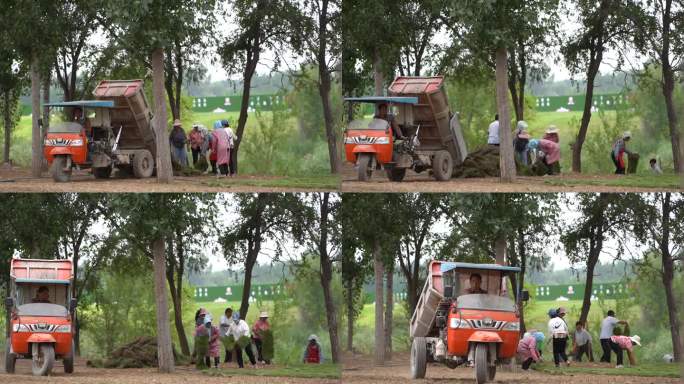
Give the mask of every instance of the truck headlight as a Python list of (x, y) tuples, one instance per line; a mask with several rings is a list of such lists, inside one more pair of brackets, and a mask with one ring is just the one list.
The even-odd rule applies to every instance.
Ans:
[(389, 141), (389, 137), (378, 137), (376, 141), (375, 140), (375, 144), (389, 144), (390, 140)]
[(13, 332), (29, 332), (30, 330), (28, 326), (24, 324), (14, 324), (13, 327)]
[(463, 319), (456, 318), (452, 318), (451, 317), (449, 326), (453, 329), (462, 328), (471, 328), (471, 327), (467, 320)]
[(346, 144), (355, 144), (355, 138), (353, 137), (345, 137), (344, 142)]
[(69, 145), (70, 146), (82, 146), (83, 144), (83, 140), (81, 139), (75, 139), (74, 141), (73, 139)]
[(60, 325), (55, 328), (54, 332), (57, 333), (70, 333), (71, 331), (71, 326), (67, 324), (68, 325)]
[(520, 323), (518, 322), (507, 322), (502, 328), (502, 330), (511, 331), (519, 331), (520, 329)]

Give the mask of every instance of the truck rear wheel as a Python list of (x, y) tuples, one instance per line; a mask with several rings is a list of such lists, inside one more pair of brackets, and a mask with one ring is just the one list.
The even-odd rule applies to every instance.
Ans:
[(367, 181), (371, 178), (373, 170), (371, 167), (372, 159), (373, 154), (367, 153), (362, 153), (358, 155), (358, 181)]
[(487, 348), (487, 344), (483, 343), (478, 343), (475, 347), (475, 362), (474, 360), (475, 371), (476, 383), (480, 384), (485, 383), (489, 380), (488, 360), (487, 355), (488, 353)]
[(13, 374), (15, 371), (16, 355), (12, 353), (11, 352), (11, 345), (10, 338), (6, 340), (5, 364), (5, 372), (9, 374)]
[(52, 164), (50, 168), (50, 172), (55, 182), (69, 182), (71, 177), (71, 170), (65, 170), (67, 162), (67, 156), (63, 155), (55, 156), (53, 160)]
[(436, 152), (433, 158), (432, 163), (432, 167), (433, 173), (435, 177), (438, 181), (446, 181), (450, 180), (452, 175), (453, 169), (453, 160), (449, 152), (445, 150), (441, 150)]
[(411, 379), (421, 379), (425, 377), (426, 371), (427, 347), (426, 341), (424, 337), (417, 337), (413, 339), (411, 350), (410, 362), (411, 370)]
[(74, 357), (75, 345), (72, 339), (71, 349), (70, 352), (66, 355), (63, 357), (64, 372), (69, 374), (73, 373), (74, 369)]
[(32, 346), (32, 371), (34, 376), (46, 376), (50, 374), (55, 360), (54, 344), (44, 343), (34, 343)]
[(404, 178), (406, 174), (406, 168), (392, 168), (386, 170), (387, 175), (389, 180), (395, 182), (401, 182)]
[(135, 153), (133, 157), (132, 165), (134, 176), (137, 178), (147, 178), (151, 177), (154, 171), (154, 159), (151, 153), (147, 150), (143, 150)]
[(107, 167), (93, 168), (93, 174), (96, 179), (106, 179), (110, 177), (112, 172), (112, 167), (111, 166)]

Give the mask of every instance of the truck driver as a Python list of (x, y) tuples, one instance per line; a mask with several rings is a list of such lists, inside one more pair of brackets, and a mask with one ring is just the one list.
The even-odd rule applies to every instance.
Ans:
[(472, 273), (469, 278), (470, 286), (470, 288), (466, 289), (466, 293), (469, 294), (487, 294), (487, 291), (481, 288), (482, 278), (480, 274), (476, 273)]
[(396, 139), (405, 139), (405, 138), (401, 129), (396, 122), (393, 114), (388, 113), (388, 106), (386, 103), (378, 104), (377, 112), (374, 117), (380, 119), (386, 120), (389, 124), (394, 134)]
[(34, 303), (50, 303), (49, 296), (49, 290), (47, 286), (42, 286), (37, 289), (36, 297), (31, 301)]

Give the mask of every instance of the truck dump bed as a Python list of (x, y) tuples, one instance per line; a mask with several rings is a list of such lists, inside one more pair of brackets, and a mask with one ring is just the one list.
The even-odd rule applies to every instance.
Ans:
[(443, 293), (444, 287), (442, 279), (441, 265), (441, 261), (431, 261), (428, 268), (428, 275), (423, 289), (410, 322), (410, 337), (425, 337), (429, 335), (434, 325), (436, 313), (443, 298)]
[(147, 149), (156, 156), (156, 149), (154, 132), (151, 126), (151, 113), (143, 89), (143, 80), (105, 80), (100, 82), (93, 92), (94, 96), (99, 100), (114, 100), (115, 106), (110, 113), (111, 123), (116, 135), (119, 127), (123, 127), (118, 147), (123, 150)]
[(443, 86), (444, 80), (443, 76), (427, 77), (409, 77), (405, 76), (396, 78), (390, 86), (389, 91), (389, 96), (409, 96), (418, 97), (418, 104), (413, 106), (413, 126), (421, 125), (418, 137), (420, 144), (417, 150), (435, 151), (445, 149), (451, 153), (455, 166), (460, 165), (467, 155), (467, 150), (457, 115), (451, 116), (447, 96)]
[(18, 282), (25, 281), (43, 281), (48, 282), (53, 281), (61, 281), (65, 282), (73, 280), (73, 269), (71, 260), (49, 260), (27, 259), (11, 259), (10, 277)]

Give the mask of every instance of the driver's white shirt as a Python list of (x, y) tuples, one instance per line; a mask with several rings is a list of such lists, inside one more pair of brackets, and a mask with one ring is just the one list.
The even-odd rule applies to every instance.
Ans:
[(556, 335), (556, 337), (568, 334), (568, 328), (566, 322), (560, 317), (556, 317), (549, 320), (548, 325), (548, 330), (552, 337)]

